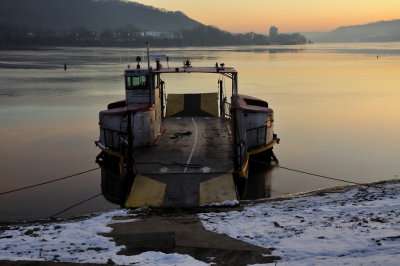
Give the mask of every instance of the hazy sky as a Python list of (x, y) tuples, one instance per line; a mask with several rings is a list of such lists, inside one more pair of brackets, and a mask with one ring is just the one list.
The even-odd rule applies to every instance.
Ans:
[(224, 30), (235, 32), (251, 32), (266, 33), (266, 30), (272, 25), (277, 26), (281, 32), (330, 31), (340, 26), (351, 25), (356, 25), (383, 20), (400, 19), (400, 0), (129, 0), (144, 4), (173, 11), (180, 10), (190, 17), (206, 25), (212, 25)]

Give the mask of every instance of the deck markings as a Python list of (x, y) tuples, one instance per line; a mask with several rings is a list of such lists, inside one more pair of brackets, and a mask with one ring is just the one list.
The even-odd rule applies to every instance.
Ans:
[(202, 173), (211, 173), (209, 172), (213, 169), (207, 166), (204, 167), (200, 168), (200, 171), (202, 171)]
[(164, 167), (160, 169), (160, 173), (167, 173), (169, 169), (170, 168), (168, 168), (164, 166)]
[[(186, 165), (189, 165), (191, 161), (194, 151), (196, 147), (197, 143), (198, 130), (197, 125), (193, 117), (191, 119), (193, 123), (195, 128), (195, 132), (194, 136), (195, 138), (193, 146), (190, 154), (186, 163)], [(184, 168), (184, 173), (186, 173), (187, 169), (187, 167)]]
[(201, 183), (199, 188), (200, 192), (199, 201), (199, 205), (205, 205), (215, 203), (220, 203), (229, 200), (229, 201), (233, 200), (237, 200), (235, 188), (232, 175), (230, 172), (217, 177)]
[(166, 188), (166, 184), (150, 178), (137, 173), (129, 195), (125, 203), (125, 207), (140, 207), (153, 206), (158, 207), (162, 206), (164, 200)]

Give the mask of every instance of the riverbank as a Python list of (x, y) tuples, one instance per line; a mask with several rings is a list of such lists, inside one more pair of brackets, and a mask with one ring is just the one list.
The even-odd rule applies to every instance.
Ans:
[(20, 225), (0, 226), (0, 261), (8, 261), (6, 265), (24, 265), (22, 261), (45, 261), (33, 265), (50, 265), (54, 262), (127, 264), (202, 265), (211, 263), (244, 265), (251, 264), (283, 262), (287, 264), (305, 265), (322, 264), (375, 264), (396, 265), (399, 259), (400, 237), (400, 180), (394, 180), (359, 186), (339, 187), (281, 198), (242, 202), (240, 207), (204, 208), (180, 211), (170, 210), (139, 209), (130, 211), (119, 210), (76, 221), (43, 222)]

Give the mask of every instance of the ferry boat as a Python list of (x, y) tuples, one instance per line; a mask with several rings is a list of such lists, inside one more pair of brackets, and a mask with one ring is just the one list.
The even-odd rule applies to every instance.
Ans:
[[(123, 207), (191, 207), (207, 205), (237, 203), (246, 193), (246, 183), (253, 166), (249, 163), (252, 158), (267, 163), (271, 162), (273, 146), (280, 141), (274, 131), (274, 113), (266, 101), (238, 93), (238, 72), (233, 68), (218, 63), (210, 67), (194, 67), (188, 59), (179, 67), (163, 68), (160, 59), (156, 59), (156, 67), (152, 68), (149, 61), (147, 68), (142, 68), (139, 56), (136, 67), (126, 69), (123, 76), (125, 83), (125, 100), (109, 103), (107, 109), (99, 113), (100, 136), (96, 144), (102, 150), (96, 159), (102, 165), (113, 163), (119, 167), (119, 184), (123, 186), (126, 197), (119, 201)], [(185, 75), (189, 73), (215, 74), (230, 81), (227, 89), (221, 77), (218, 81), (218, 88), (213, 92), (193, 92), (187, 87), (188, 93), (167, 93), (164, 77), (168, 75)]]

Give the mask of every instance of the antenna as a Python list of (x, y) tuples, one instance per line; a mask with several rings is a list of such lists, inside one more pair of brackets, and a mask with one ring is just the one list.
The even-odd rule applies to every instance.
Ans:
[(149, 47), (149, 42), (146, 42), (147, 48), (147, 52), (148, 66), (148, 70), (150, 70), (150, 62)]
[(139, 56), (136, 57), (137, 65), (137, 69), (140, 69), (140, 65), (141, 57)]

